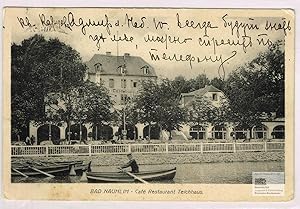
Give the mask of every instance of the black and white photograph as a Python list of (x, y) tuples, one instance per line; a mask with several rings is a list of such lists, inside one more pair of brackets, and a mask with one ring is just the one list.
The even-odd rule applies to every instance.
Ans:
[[(245, 10), (119, 8), (7, 8), (4, 16), (6, 57), (7, 63), (4, 74), (7, 91), (4, 120), (6, 124), (6, 139), (5, 154), (8, 189), (12, 197), (29, 196), (39, 192), (41, 199), (53, 198), (64, 199), (59, 189), (67, 190), (67, 186), (77, 185), (77, 192), (65, 198), (102, 199), (107, 195), (135, 199), (188, 199), (193, 200), (212, 199), (213, 191), (208, 190), (210, 185), (229, 188), (228, 197), (234, 200), (243, 200), (259, 198), (289, 199), (292, 195), (293, 133), (294, 34), (294, 13), (288, 10)], [(41, 192), (32, 189), (32, 194), (24, 194), (24, 190), (12, 191), (8, 187), (39, 186), (57, 189), (57, 193)], [(239, 184), (242, 191), (230, 189)], [(217, 200), (227, 198), (225, 193), (223, 197), (213, 197)]]

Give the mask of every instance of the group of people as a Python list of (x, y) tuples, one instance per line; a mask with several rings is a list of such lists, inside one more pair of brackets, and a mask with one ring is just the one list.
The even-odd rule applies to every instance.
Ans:
[(31, 137), (27, 136), (25, 140), (26, 145), (34, 145), (36, 141), (35, 137), (32, 135)]

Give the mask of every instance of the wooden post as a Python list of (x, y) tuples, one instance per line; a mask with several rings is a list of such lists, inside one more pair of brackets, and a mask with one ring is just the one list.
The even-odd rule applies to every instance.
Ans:
[(93, 155), (92, 154), (92, 153), (91, 150), (92, 152), (91, 148), (91, 144), (89, 144), (89, 156)]
[(236, 143), (234, 141), (233, 146), (233, 152), (236, 153)]
[(49, 149), (47, 144), (46, 146), (46, 157), (50, 156), (49, 155)]
[(264, 151), (267, 152), (267, 142), (265, 140), (264, 145)]
[(128, 144), (128, 152), (131, 153), (131, 144)]
[(71, 167), (69, 174), (71, 176), (76, 176), (75, 165), (76, 164), (72, 164)]
[(80, 182), (86, 182), (87, 180), (87, 176), (86, 171), (84, 171), (80, 180)]
[(200, 151), (202, 155), (203, 153), (203, 142), (201, 142), (200, 147)]

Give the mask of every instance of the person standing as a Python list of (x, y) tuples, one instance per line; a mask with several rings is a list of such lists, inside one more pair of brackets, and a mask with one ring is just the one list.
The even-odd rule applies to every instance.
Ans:
[(31, 145), (31, 141), (28, 135), (25, 140), (26, 145)]
[(35, 143), (35, 137), (32, 135), (30, 139), (31, 143), (31, 145), (34, 145)]

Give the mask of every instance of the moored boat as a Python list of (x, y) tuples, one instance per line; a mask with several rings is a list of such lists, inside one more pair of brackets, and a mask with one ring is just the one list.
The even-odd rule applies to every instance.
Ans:
[[(133, 177), (125, 173), (121, 172), (87, 172), (87, 179), (89, 183), (114, 183), (112, 182), (119, 183), (125, 183), (136, 182), (137, 180)], [(175, 177), (176, 173), (176, 167), (171, 169), (166, 170), (146, 171), (140, 172), (138, 173), (134, 173), (134, 175), (146, 181), (154, 181), (171, 180)]]
[(26, 162), (24, 163), (12, 164), (11, 176), (13, 177), (20, 176), (25, 176), (21, 174), (25, 174), (27, 176), (45, 176), (44, 174), (34, 169), (35, 168), (42, 171), (55, 176), (65, 176), (69, 175), (72, 168), (72, 166), (76, 174), (77, 175), (82, 175), (83, 171), (90, 171), (91, 162), (87, 163), (83, 163), (83, 161), (72, 161), (52, 162), (42, 161), (38, 161), (36, 162)]
[(91, 167), (91, 160), (89, 163), (85, 163), (82, 161), (64, 161), (62, 162), (55, 162), (56, 164), (67, 165), (67, 164), (71, 166), (73, 165), (74, 167), (74, 169), (76, 173), (76, 175), (82, 175), (83, 171), (91, 171), (90, 165)]
[[(21, 176), (23, 175), (21, 173), (25, 174), (27, 176), (44, 176), (44, 174), (33, 169), (31, 168), (34, 168), (42, 171), (52, 175), (57, 176), (68, 175), (70, 171), (70, 167), (68, 163), (67, 165), (61, 165), (43, 166), (29, 166), (31, 165), (19, 167), (12, 167), (11, 174), (12, 177)], [(16, 172), (16, 170), (18, 171), (20, 172)]]

